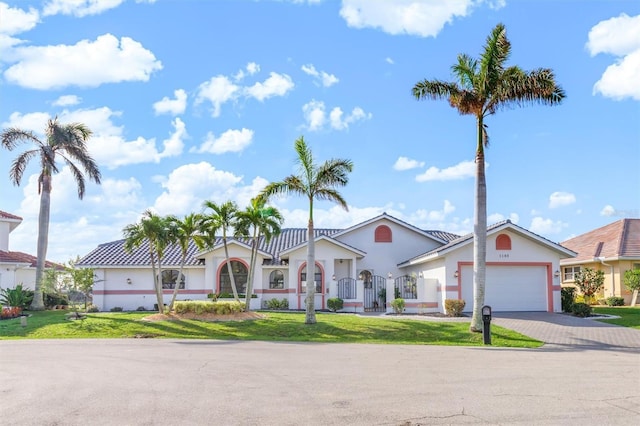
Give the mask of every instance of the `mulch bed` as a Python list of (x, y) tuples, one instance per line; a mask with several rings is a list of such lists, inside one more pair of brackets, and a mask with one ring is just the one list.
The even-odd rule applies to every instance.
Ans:
[(254, 312), (244, 312), (232, 314), (227, 314), (223, 315), (212, 313), (195, 314), (190, 312), (188, 313), (178, 314), (174, 312), (167, 314), (153, 314), (143, 318), (146, 321), (178, 321), (187, 319), (192, 320), (198, 320), (211, 322), (240, 321), (263, 319), (267, 317), (262, 314)]

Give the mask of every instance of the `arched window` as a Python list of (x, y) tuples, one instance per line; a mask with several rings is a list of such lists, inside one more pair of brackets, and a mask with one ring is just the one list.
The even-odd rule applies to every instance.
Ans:
[(364, 284), (364, 288), (372, 288), (372, 279), (373, 275), (371, 271), (367, 270), (364, 270), (359, 273), (358, 279), (362, 280)]
[[(246, 286), (248, 275), (248, 268), (244, 262), (237, 260), (231, 260), (231, 266), (237, 291), (240, 293), (246, 292)], [(219, 270), (219, 274), (218, 278), (220, 285), (220, 293), (232, 293), (231, 281), (228, 273), (227, 262), (225, 261), (223, 265)]]
[[(174, 289), (178, 281), (179, 271), (171, 269), (172, 270), (163, 270), (161, 275), (162, 287), (164, 289)], [(184, 274), (181, 274), (179, 282), (179, 288), (184, 290), (185, 286), (185, 279)]]
[(269, 288), (272, 289), (284, 289), (284, 273), (280, 270), (275, 270), (270, 273), (269, 282)]
[[(323, 288), (323, 272), (320, 266), (316, 262), (315, 270), (314, 279), (316, 286), (316, 293), (321, 293)], [(306, 292), (306, 287), (305, 283), (307, 279), (306, 264), (300, 269), (300, 292)]]
[(497, 236), (496, 241), (496, 250), (511, 250), (511, 240), (509, 236), (505, 234), (501, 234)]
[(375, 230), (374, 241), (377, 242), (392, 242), (392, 232), (390, 228), (388, 226), (384, 225), (379, 225)]

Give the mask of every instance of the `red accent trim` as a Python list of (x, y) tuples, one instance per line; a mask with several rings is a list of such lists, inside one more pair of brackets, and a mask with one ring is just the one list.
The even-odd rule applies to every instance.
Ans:
[[(97, 290), (92, 293), (98, 295), (154, 295), (156, 294), (154, 290)], [(178, 294), (207, 294), (211, 291), (207, 289), (192, 289), (190, 290), (180, 290)], [(173, 294), (173, 289), (164, 289), (162, 294)]]
[(408, 303), (404, 303), (406, 307), (417, 308), (438, 308), (438, 302), (412, 302)]
[[(542, 266), (546, 267), (547, 283), (547, 312), (553, 312), (553, 281), (552, 264), (547, 262), (486, 262), (486, 266)], [(458, 266), (459, 275), (458, 278), (458, 298), (461, 299), (462, 295), (461, 281), (462, 277), (462, 266), (473, 266), (473, 262), (459, 261)]]
[[(219, 294), (221, 293), (220, 282), (220, 276), (221, 270), (227, 263), (227, 262), (225, 258), (220, 264), (217, 269), (216, 274), (216, 284), (215, 282), (216, 293)], [(240, 258), (234, 257), (233, 257), (229, 259), (229, 264), (233, 261), (237, 261), (241, 263), (247, 268), (247, 272), (249, 272), (249, 266), (247, 262)]]
[(392, 242), (392, 232), (390, 228), (386, 225), (380, 225), (375, 229), (374, 234), (374, 242), (381, 243), (388, 243)]
[(363, 307), (363, 302), (346, 302), (342, 305), (345, 307)]
[(553, 287), (552, 285), (552, 290), (555, 291), (561, 291), (562, 286), (558, 285), (554, 285)]
[[(324, 278), (325, 274), (324, 269), (321, 264), (316, 261), (315, 263), (319, 268), (321, 272), (321, 293), (316, 292), (315, 295), (320, 294), (322, 295), (321, 301), (321, 305), (320, 309), (324, 309), (325, 305), (325, 291)], [(298, 288), (298, 309), (303, 309), (302, 301), (301, 297), (303, 293), (302, 294), (301, 279), (301, 273), (302, 269), (306, 267), (306, 261), (300, 265), (297, 272)], [(315, 279), (315, 267), (313, 273)], [(308, 270), (307, 272), (307, 278), (308, 276)], [(306, 298), (306, 291), (305, 296)]]
[(257, 294), (282, 294), (295, 293), (295, 289), (294, 289), (288, 288), (290, 289), (256, 289), (255, 292)]

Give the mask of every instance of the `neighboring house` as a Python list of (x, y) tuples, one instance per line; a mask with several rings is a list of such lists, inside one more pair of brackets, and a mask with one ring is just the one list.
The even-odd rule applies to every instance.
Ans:
[[(21, 224), (22, 218), (0, 210), (0, 288), (13, 288), (18, 284), (22, 284), (24, 288), (35, 289), (35, 281), (37, 257), (21, 252), (9, 251), (9, 238), (10, 234), (15, 228)], [(61, 266), (47, 260), (46, 267), (50, 268), (54, 267), (61, 268)]]
[[(344, 311), (361, 312), (384, 312), (392, 310), (389, 303), (396, 297), (404, 298), (408, 313), (444, 312), (444, 299), (465, 299), (468, 312), (473, 306), (472, 271), (473, 235), (461, 236), (441, 231), (422, 230), (385, 213), (347, 229), (315, 229), (316, 264), (314, 274), (316, 289), (315, 307), (326, 310), (328, 298), (339, 297), (344, 300)], [(560, 311), (560, 291), (559, 274), (560, 260), (574, 256), (573, 252), (506, 220), (488, 228), (486, 303), (496, 311)], [(93, 303), (104, 311), (118, 306), (130, 311), (139, 308), (152, 309), (157, 302), (153, 285), (148, 248), (146, 242), (129, 254), (124, 251), (124, 239), (100, 245), (80, 260), (77, 266), (94, 268), (96, 276), (93, 292)], [(260, 239), (255, 274), (253, 308), (265, 307), (269, 299), (287, 299), (291, 310), (304, 309), (307, 273), (306, 262), (306, 245), (307, 229), (285, 229), (268, 243)], [(177, 246), (168, 247), (162, 261), (163, 269), (161, 277), (167, 304), (176, 285), (180, 286), (179, 299), (206, 299), (208, 293), (231, 293), (222, 241), (219, 237), (210, 250), (199, 251), (194, 243), (190, 244), (183, 275), (179, 277), (180, 251)], [(245, 292), (250, 258), (250, 242), (246, 239), (230, 239), (228, 243), (232, 269), (239, 292)]]
[(562, 272), (562, 286), (573, 286), (575, 273), (587, 267), (605, 272), (605, 286), (599, 296), (603, 298), (614, 296), (624, 297), (626, 305), (631, 303), (631, 294), (624, 285), (623, 281), (624, 271), (631, 269), (640, 269), (640, 219), (622, 219), (615, 222), (588, 232), (565, 241), (560, 244), (578, 253), (574, 259), (565, 259), (561, 260)]

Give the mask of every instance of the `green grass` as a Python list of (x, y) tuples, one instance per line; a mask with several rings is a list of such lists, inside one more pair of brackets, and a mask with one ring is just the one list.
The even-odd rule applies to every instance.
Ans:
[(603, 314), (619, 316), (619, 319), (604, 319), (598, 320), (604, 322), (623, 326), (638, 329), (640, 329), (640, 306), (633, 307), (625, 306), (619, 307), (594, 307), (593, 312), (597, 314)]
[[(483, 344), (481, 334), (468, 332), (468, 322), (439, 322), (396, 319), (365, 318), (349, 315), (318, 313), (317, 317), (318, 323), (314, 325), (304, 325), (304, 313), (266, 313), (266, 318), (258, 320), (225, 322), (208, 322), (195, 320), (163, 321), (150, 322), (141, 320), (150, 312), (101, 313), (89, 314), (85, 320), (70, 321), (65, 319), (65, 312), (57, 311), (32, 312), (26, 328), (21, 327), (20, 318), (0, 321), (0, 339), (52, 339), (75, 338), (116, 338), (149, 337), (191, 339), (241, 340), (358, 343), (446, 345), (479, 346)], [(540, 347), (541, 342), (507, 329), (496, 326), (492, 328), (492, 345), (502, 347)]]

